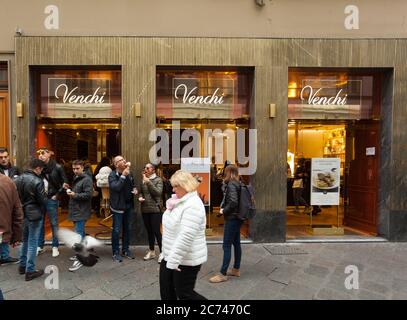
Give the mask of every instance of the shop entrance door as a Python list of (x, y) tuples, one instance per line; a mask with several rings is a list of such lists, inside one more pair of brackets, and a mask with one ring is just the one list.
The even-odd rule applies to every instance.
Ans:
[[(120, 131), (120, 123), (104, 123), (100, 122), (88, 123), (52, 123), (48, 123), (39, 125), (37, 133), (37, 142), (38, 146), (46, 146), (55, 153), (55, 160), (63, 166), (69, 183), (71, 186), (74, 176), (72, 169), (72, 161), (78, 159), (85, 159), (89, 166), (86, 172), (92, 171), (95, 191), (92, 198), (92, 213), (86, 224), (86, 233), (103, 240), (110, 239), (112, 221), (109, 209), (109, 195), (106, 188), (98, 188), (96, 185), (95, 175), (102, 165), (103, 159), (103, 166), (107, 165), (105, 157), (112, 158), (121, 153), (120, 148), (121, 144)], [(59, 227), (73, 228), (73, 224), (68, 217), (68, 208), (69, 198), (65, 193), (60, 195)], [(45, 240), (51, 240), (51, 229), (48, 219), (46, 219)]]
[(380, 143), (380, 128), (379, 121), (360, 121), (349, 123), (347, 127), (347, 141), (352, 148), (347, 148), (347, 161), (345, 182), (347, 186), (346, 190), (345, 203), (344, 225), (372, 234), (376, 235), (377, 231), (378, 201), (378, 191)]

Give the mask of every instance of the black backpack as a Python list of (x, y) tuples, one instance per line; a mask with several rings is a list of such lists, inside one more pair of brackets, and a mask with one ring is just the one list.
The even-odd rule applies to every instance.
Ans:
[(255, 202), (253, 189), (251, 185), (247, 185), (243, 183), (241, 183), (240, 193), (239, 200), (238, 218), (242, 220), (249, 220), (253, 218), (256, 214)]

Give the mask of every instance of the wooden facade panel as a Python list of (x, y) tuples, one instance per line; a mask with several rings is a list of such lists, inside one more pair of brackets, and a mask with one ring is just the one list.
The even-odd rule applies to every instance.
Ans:
[[(125, 37), (16, 37), (16, 52), (17, 100), (24, 103), (25, 117), (17, 120), (17, 141), (19, 166), (29, 156), (30, 144), (29, 98), (29, 65), (120, 65), (122, 69), (122, 79), (123, 131), (122, 150), (138, 171), (148, 158), (148, 151), (152, 144), (148, 139), (148, 135), (155, 126), (155, 74), (156, 66), (165, 65), (210, 66), (253, 66), (255, 70), (255, 127), (258, 131), (258, 157), (255, 181), (257, 189), (262, 190), (258, 197), (259, 209), (284, 210), (286, 198), (285, 188), (286, 180), (285, 168), (287, 144), (287, 87), (288, 67), (298, 66), (311, 67), (391, 67), (395, 65), (393, 115), (398, 115), (393, 118), (392, 147), (392, 158), (395, 162), (392, 178), (396, 181), (401, 181), (407, 169), (407, 162), (402, 156), (407, 138), (405, 127), (407, 120), (407, 92), (404, 87), (407, 74), (407, 40), (289, 39), (238, 39), (216, 38), (147, 38)], [(277, 107), (277, 117), (271, 120), (268, 116), (268, 103), (275, 103)], [(135, 102), (141, 102), (142, 118), (135, 118), (132, 107)], [(401, 204), (403, 195), (394, 188), (391, 194), (395, 202)]]

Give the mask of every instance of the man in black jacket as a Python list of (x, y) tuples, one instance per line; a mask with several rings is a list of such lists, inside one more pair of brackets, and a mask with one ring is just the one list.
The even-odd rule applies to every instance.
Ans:
[[(66, 194), (70, 197), (69, 204), (69, 219), (75, 224), (75, 232), (81, 235), (83, 240), (85, 236), (85, 226), (87, 219), (89, 219), (91, 212), (91, 205), (93, 189), (93, 182), (91, 177), (85, 173), (84, 162), (81, 160), (75, 160), (72, 164), (72, 168), (75, 175), (72, 186), (72, 190), (68, 189)], [(75, 256), (70, 258), (71, 261), (74, 261), (73, 264), (69, 269), (69, 271), (75, 271), (82, 267), (82, 264)]]
[(41, 228), (41, 224), (42, 218), (46, 210), (47, 198), (45, 191), (44, 184), (40, 176), (45, 166), (44, 162), (38, 159), (32, 159), (30, 162), (29, 169), (15, 180), (22, 205), (24, 213), (23, 234), (23, 242), (21, 250), (20, 259), (19, 274), (25, 274), (25, 279), (27, 282), (44, 274), (44, 270), (36, 270), (35, 266), (36, 254), (38, 239)]
[(117, 262), (122, 262), (122, 259), (119, 253), (119, 239), (121, 229), (122, 231), (122, 255), (130, 259), (134, 259), (134, 256), (130, 253), (129, 246), (129, 236), (130, 222), (134, 209), (134, 203), (133, 196), (138, 192), (135, 188), (134, 179), (130, 172), (130, 163), (125, 160), (122, 156), (116, 156), (113, 161), (116, 169), (111, 172), (108, 179), (109, 183), (110, 201), (110, 209), (113, 216), (112, 244), (113, 260)]
[(0, 147), (0, 174), (6, 175), (12, 179), (13, 179), (20, 175), (20, 172), (18, 168), (10, 163), (10, 158), (9, 154), (8, 149), (4, 147)]
[[(39, 159), (45, 162), (46, 166), (42, 173), (44, 184), (48, 199), (46, 208), (52, 229), (52, 256), (56, 258), (59, 254), (59, 242), (57, 237), (58, 223), (58, 209), (59, 205), (58, 196), (67, 189), (69, 188), (63, 167), (51, 158), (52, 153), (47, 148), (43, 147), (37, 151)], [(41, 223), (41, 231), (38, 244), (37, 254), (44, 252), (45, 232), (45, 215)]]

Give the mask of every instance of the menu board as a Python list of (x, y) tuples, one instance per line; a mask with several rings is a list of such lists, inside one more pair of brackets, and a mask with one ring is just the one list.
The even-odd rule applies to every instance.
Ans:
[(311, 205), (339, 205), (340, 187), (340, 158), (312, 158), (311, 167)]
[(198, 194), (202, 201), (205, 206), (209, 206), (210, 202), (210, 167), (211, 163), (210, 158), (181, 158), (181, 170), (187, 171), (191, 173), (200, 183), (200, 184), (197, 190)]

